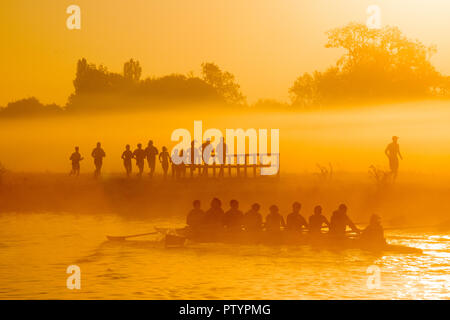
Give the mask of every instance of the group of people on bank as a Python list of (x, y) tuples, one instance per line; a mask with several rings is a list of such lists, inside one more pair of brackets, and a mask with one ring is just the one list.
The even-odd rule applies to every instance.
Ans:
[[(164, 177), (167, 176), (170, 166), (172, 167), (172, 174), (178, 178), (186, 176), (186, 167), (184, 163), (176, 164), (172, 162), (172, 158), (168, 151), (167, 147), (163, 146), (160, 153), (151, 139), (145, 149), (141, 143), (137, 144), (137, 148), (132, 151), (131, 146), (127, 144), (121, 156), (127, 177), (131, 175), (133, 170), (133, 159), (137, 168), (139, 177), (143, 175), (145, 167), (145, 162), (147, 162), (150, 176), (154, 175), (157, 159), (161, 164)], [(201, 163), (203, 152), (213, 154), (214, 152), (210, 139), (206, 139), (208, 140), (198, 148), (195, 147), (195, 142), (191, 142), (191, 147), (186, 150), (186, 155), (184, 150), (174, 150), (173, 154), (181, 158), (185, 156), (190, 158), (191, 163)], [(91, 154), (94, 161), (95, 169), (94, 175), (98, 177), (101, 173), (104, 158), (106, 157), (106, 154), (99, 141)], [(72, 168), (70, 175), (78, 176), (80, 173), (80, 162), (84, 159), (80, 153), (80, 149), (76, 145), (75, 150), (71, 155), (70, 159), (72, 163)], [(222, 138), (215, 151), (222, 150), (228, 150)], [(225, 163), (225, 152), (219, 152), (223, 163)], [(223, 166), (219, 175), (223, 173)], [(208, 175), (206, 170), (203, 174)]]
[(241, 232), (261, 232), (263, 231), (273, 233), (283, 231), (302, 233), (307, 232), (312, 235), (316, 235), (321, 234), (324, 227), (328, 227), (329, 234), (340, 237), (345, 237), (347, 226), (354, 232), (361, 235), (361, 238), (366, 238), (372, 241), (384, 241), (384, 232), (381, 223), (380, 217), (376, 215), (372, 215), (369, 226), (365, 230), (360, 230), (347, 215), (347, 206), (343, 203), (333, 212), (329, 221), (322, 213), (322, 207), (319, 205), (314, 208), (314, 213), (307, 219), (300, 214), (302, 206), (299, 202), (294, 202), (292, 206), (292, 212), (287, 215), (286, 219), (280, 214), (278, 206), (274, 205), (270, 206), (268, 215), (264, 219), (260, 211), (261, 207), (258, 203), (254, 203), (246, 213), (241, 212), (238, 200), (231, 200), (229, 210), (225, 211), (222, 208), (222, 201), (215, 197), (211, 202), (210, 207), (207, 211), (202, 211), (200, 199), (193, 202), (193, 208), (187, 215), (187, 225), (194, 231), (205, 231), (218, 232), (222, 231)]
[[(143, 172), (144, 172), (145, 162), (147, 162), (149, 169), (149, 175), (153, 176), (155, 171), (157, 156), (161, 163), (164, 173), (167, 174), (170, 162), (170, 156), (166, 147), (163, 147), (161, 154), (154, 145), (152, 140), (150, 140), (146, 148), (142, 148), (142, 144), (138, 144), (136, 149), (133, 152), (130, 145), (126, 145), (125, 150), (122, 154), (121, 157), (127, 176), (130, 176), (132, 172), (132, 160), (135, 160), (138, 171), (138, 176), (142, 176)], [(106, 157), (106, 154), (99, 141), (91, 154), (94, 161), (95, 169), (94, 175), (98, 177), (101, 173), (104, 158)], [(80, 171), (80, 162), (85, 159), (82, 157), (78, 146), (76, 146), (74, 151), (71, 155), (70, 159), (72, 163), (72, 169), (70, 173), (72, 175), (79, 175)]]
[[(163, 151), (159, 153), (158, 149), (155, 147), (152, 140), (150, 140), (145, 150), (140, 142), (134, 151), (131, 151), (131, 148), (129, 144), (127, 144), (124, 151), (121, 156), (126, 172), (127, 176), (130, 176), (132, 172), (132, 160), (135, 159), (138, 170), (138, 176), (142, 176), (144, 171), (145, 163), (146, 159), (148, 164), (149, 170), (149, 175), (152, 176), (154, 175), (156, 164), (156, 159), (159, 154), (160, 162), (163, 157), (168, 157), (168, 153), (166, 147), (163, 147)], [(166, 162), (168, 167), (168, 159), (164, 159), (162, 162), (163, 170), (166, 171), (165, 167)]]
[[(148, 164), (150, 177), (154, 175), (157, 157), (161, 164), (164, 176), (166, 177), (170, 166), (172, 165), (172, 171), (174, 176), (183, 178), (186, 174), (186, 167), (182, 161), (180, 164), (174, 164), (166, 146), (162, 147), (162, 152), (159, 152), (151, 139), (145, 149), (140, 142), (133, 152), (130, 145), (126, 145), (125, 150), (121, 156), (127, 177), (132, 174), (132, 160), (135, 160), (138, 171), (137, 175), (142, 176), (145, 166), (146, 159)], [(222, 137), (215, 149), (211, 143), (211, 139), (207, 139), (201, 146), (197, 148), (193, 140), (189, 149), (185, 150), (174, 150), (172, 154), (178, 158), (188, 158), (192, 164), (201, 163), (203, 156), (207, 158), (215, 152), (223, 165), (226, 161), (228, 147)], [(393, 135), (392, 142), (385, 148), (385, 153), (389, 160), (390, 171), (395, 181), (398, 174), (399, 164), (399, 158), (403, 160), (398, 142), (399, 137)], [(100, 175), (106, 154), (99, 141), (91, 154), (94, 160), (95, 170), (94, 174), (96, 177)], [(72, 165), (71, 175), (79, 175), (80, 171), (80, 162), (85, 159), (82, 157), (78, 146), (76, 146), (75, 151), (71, 154), (70, 158)], [(224, 167), (220, 166), (219, 176), (223, 176)], [(207, 176), (207, 170), (205, 166), (202, 174)], [(195, 169), (192, 165), (191, 172)]]

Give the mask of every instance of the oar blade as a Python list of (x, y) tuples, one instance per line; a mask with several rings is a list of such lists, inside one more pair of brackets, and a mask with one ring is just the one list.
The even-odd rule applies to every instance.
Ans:
[(181, 236), (166, 234), (165, 239), (165, 246), (168, 247), (180, 247), (184, 246), (185, 242), (186, 242), (186, 238)]
[(109, 241), (125, 241), (126, 239), (126, 237), (120, 236), (106, 236)]

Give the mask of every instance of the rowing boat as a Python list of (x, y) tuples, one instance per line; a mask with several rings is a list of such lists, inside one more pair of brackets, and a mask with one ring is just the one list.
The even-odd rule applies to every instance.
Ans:
[(338, 250), (357, 249), (374, 252), (405, 253), (421, 254), (422, 250), (418, 248), (391, 244), (385, 242), (379, 243), (367, 243), (355, 236), (337, 237), (324, 234), (314, 235), (283, 231), (277, 232), (228, 232), (194, 231), (188, 228), (173, 229), (161, 228), (156, 228), (157, 231), (165, 235), (165, 240), (166, 246), (177, 246), (184, 245), (186, 241), (189, 243), (220, 243), (227, 244), (256, 245), (277, 246), (281, 245), (296, 246), (308, 246), (317, 249)]

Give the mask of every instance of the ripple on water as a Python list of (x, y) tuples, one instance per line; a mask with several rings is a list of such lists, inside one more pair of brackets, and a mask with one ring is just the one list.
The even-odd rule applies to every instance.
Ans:
[[(394, 254), (378, 256), (357, 250), (336, 251), (318, 250), (306, 247), (277, 247), (222, 245), (207, 244), (201, 245), (190, 244), (185, 248), (168, 250), (155, 238), (113, 243), (104, 241), (104, 234), (125, 234), (130, 230), (144, 231), (153, 229), (152, 221), (136, 223), (102, 215), (101, 224), (92, 216), (50, 215), (31, 215), (19, 215), (11, 220), (5, 215), (0, 216), (0, 256), (0, 297), (14, 299), (28, 298), (45, 299), (93, 299), (97, 298), (146, 299), (319, 299), (449, 299), (450, 237), (445, 234), (395, 233), (391, 239), (393, 243), (418, 247), (424, 250), (424, 254)], [(71, 264), (79, 264), (82, 274), (82, 290), (78, 292), (66, 289), (66, 267)], [(372, 265), (379, 265), (381, 273), (381, 289), (371, 289), (367, 287), (367, 268)], [(79, 231), (73, 231), (75, 225), (77, 230), (84, 230), (82, 238)]]

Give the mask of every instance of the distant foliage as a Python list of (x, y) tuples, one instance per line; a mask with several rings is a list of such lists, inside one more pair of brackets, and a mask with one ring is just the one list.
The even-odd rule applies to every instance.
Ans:
[(202, 63), (202, 77), (205, 82), (215, 88), (219, 94), (224, 98), (226, 102), (234, 104), (245, 104), (245, 98), (240, 89), (240, 85), (236, 83), (234, 75), (226, 71), (222, 71), (216, 64), (212, 63)]
[(142, 73), (142, 69), (139, 62), (132, 59), (129, 60), (129, 61), (124, 64), (124, 69), (123, 73), (126, 80), (134, 82), (138, 82), (140, 79)]
[(316, 164), (318, 171), (316, 174), (320, 181), (324, 182), (328, 182), (332, 180), (333, 176), (333, 168), (331, 163), (329, 163), (328, 166), (324, 166), (319, 164)]
[(123, 110), (125, 101), (127, 105), (142, 104), (147, 107), (167, 103), (193, 103), (204, 102), (229, 103), (233, 104), (242, 103), (243, 97), (239, 90), (239, 86), (235, 81), (234, 76), (228, 72), (221, 71), (215, 64), (203, 64), (202, 78), (196, 77), (191, 73), (187, 75), (174, 74), (157, 78), (148, 78), (141, 80), (142, 69), (139, 62), (131, 59), (124, 64), (123, 74), (109, 72), (106, 67), (89, 64), (86, 59), (80, 59), (77, 65), (76, 77), (74, 81), (75, 93), (70, 96), (67, 107), (67, 111), (98, 111), (114, 109)]
[(289, 110), (291, 109), (291, 105), (287, 103), (285, 103), (272, 99), (260, 99), (255, 102), (255, 103), (251, 105), (251, 108), (255, 110), (279, 110), (277, 111), (285, 110)]
[(62, 108), (55, 104), (45, 105), (38, 101), (36, 98), (32, 97), (33, 98), (24, 99), (9, 103), (6, 107), (0, 109), (0, 117), (8, 118), (21, 117), (25, 116), (29, 117), (44, 116), (58, 115), (62, 112)]
[(336, 65), (323, 72), (306, 73), (300, 76), (289, 90), (293, 104), (298, 106), (307, 107), (325, 106), (334, 104), (388, 101), (397, 100), (409, 100), (439, 96), (448, 96), (449, 84), (449, 79), (439, 74), (431, 64), (430, 58), (436, 51), (435, 46), (426, 46), (416, 40), (411, 40), (404, 36), (398, 28), (388, 26), (381, 29), (370, 29), (364, 24), (352, 23), (344, 27), (332, 30), (327, 33), (328, 41), (324, 47), (329, 48), (337, 48), (346, 50), (343, 56), (337, 61)]
[(376, 186), (382, 187), (387, 186), (391, 181), (391, 173), (388, 171), (383, 170), (373, 165), (372, 164), (369, 168), (369, 175), (372, 180), (378, 185)]
[(0, 163), (0, 184), (4, 183), (3, 182), (3, 178), (4, 176), (7, 172), (6, 168), (5, 168), (1, 162)]

